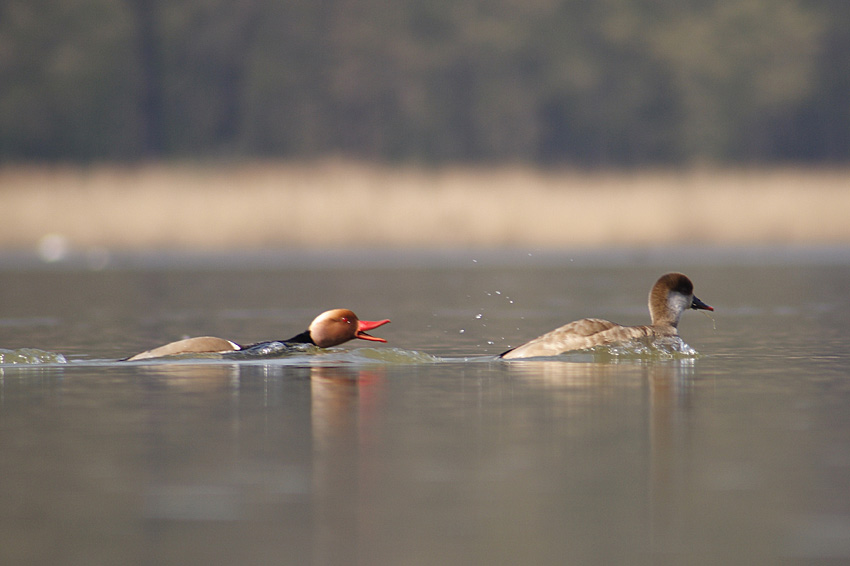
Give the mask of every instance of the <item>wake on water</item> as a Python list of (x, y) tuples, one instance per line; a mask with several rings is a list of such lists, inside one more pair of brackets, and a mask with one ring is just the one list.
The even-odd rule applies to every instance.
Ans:
[(24, 348), (12, 350), (0, 348), (0, 365), (29, 365), (52, 364), (62, 364), (67, 363), (65, 356), (60, 353), (51, 352), (33, 348)]
[[(493, 361), (499, 359), (485, 355), (477, 355), (466, 357), (442, 357), (424, 352), (397, 348), (359, 348), (355, 349), (306, 347), (274, 356), (246, 356), (236, 360), (216, 354), (198, 354), (129, 362), (120, 362), (116, 360), (91, 360), (90, 363), (150, 364), (185, 363), (272, 363), (284, 365), (323, 365), (378, 364), (399, 365)], [(635, 340), (631, 342), (599, 346), (593, 348), (546, 358), (535, 358), (539, 360), (593, 362), (607, 363), (625, 361), (658, 361), (699, 358), (699, 353), (679, 337), (660, 338)], [(0, 349), (0, 365), (41, 365), (70, 363), (63, 354), (32, 348)], [(86, 360), (75, 360), (74, 363), (86, 364)], [(510, 363), (522, 363), (522, 360), (511, 360)]]
[(565, 354), (558, 357), (576, 360), (582, 357), (581, 361), (614, 362), (619, 361), (660, 361), (694, 359), (701, 355), (678, 336), (636, 339), (628, 342), (598, 346), (593, 348)]

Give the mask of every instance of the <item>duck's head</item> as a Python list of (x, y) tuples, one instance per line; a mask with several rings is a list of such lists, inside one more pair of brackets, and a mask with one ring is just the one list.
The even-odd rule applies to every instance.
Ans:
[(318, 346), (324, 348), (335, 346), (356, 338), (371, 341), (386, 342), (385, 339), (368, 335), (367, 331), (374, 329), (390, 322), (388, 319), (377, 321), (368, 321), (360, 320), (355, 313), (347, 309), (334, 309), (325, 312), (314, 319), (308, 329), (313, 342)]
[(688, 309), (714, 311), (712, 307), (703, 302), (693, 294), (693, 284), (688, 277), (680, 273), (669, 273), (660, 277), (651, 289), (649, 296), (649, 308), (653, 325), (667, 325), (677, 327), (681, 314)]

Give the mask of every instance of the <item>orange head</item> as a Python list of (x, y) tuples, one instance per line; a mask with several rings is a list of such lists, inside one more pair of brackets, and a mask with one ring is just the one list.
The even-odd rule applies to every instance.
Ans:
[(377, 321), (365, 321), (358, 318), (355, 313), (347, 309), (334, 309), (325, 312), (314, 319), (308, 329), (313, 342), (318, 346), (324, 348), (335, 346), (355, 338), (381, 342), (386, 342), (385, 339), (368, 335), (367, 331), (374, 329), (390, 322), (388, 319)]

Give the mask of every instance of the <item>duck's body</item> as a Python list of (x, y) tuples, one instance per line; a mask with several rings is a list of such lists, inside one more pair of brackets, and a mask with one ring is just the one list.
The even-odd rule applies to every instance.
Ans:
[(682, 273), (669, 273), (658, 279), (649, 294), (649, 307), (652, 323), (645, 326), (624, 326), (605, 320), (589, 318), (572, 322), (501, 354), (502, 359), (515, 359), (558, 355), (566, 352), (591, 348), (597, 346), (624, 342), (643, 337), (666, 337), (678, 335), (677, 327), (682, 313), (688, 309), (715, 310), (693, 295), (693, 283)]
[(386, 343), (385, 339), (372, 336), (366, 332), (390, 322), (389, 320), (373, 321), (362, 321), (349, 309), (335, 309), (321, 314), (312, 322), (307, 330), (289, 339), (280, 341), (267, 341), (244, 346), (229, 340), (210, 336), (194, 337), (172, 342), (156, 348), (142, 352), (125, 359), (124, 361), (133, 361), (171, 356), (185, 356), (195, 354), (220, 354), (230, 357), (236, 355), (270, 356), (280, 354), (304, 345), (313, 345), (324, 348), (335, 346), (356, 338)]

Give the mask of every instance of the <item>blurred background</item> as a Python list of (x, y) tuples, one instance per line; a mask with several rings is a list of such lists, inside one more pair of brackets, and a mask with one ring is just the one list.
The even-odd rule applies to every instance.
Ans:
[[(29, 249), (48, 237), (61, 246), (202, 247), (308, 245), (619, 245), (627, 242), (782, 243), (845, 243), (850, 231), (834, 209), (849, 210), (847, 165), (850, 147), (850, 4), (837, 0), (395, 0), (1, 0), (0, 5), (0, 193), (7, 211), (0, 247)], [(329, 214), (348, 217), (329, 223)]]

